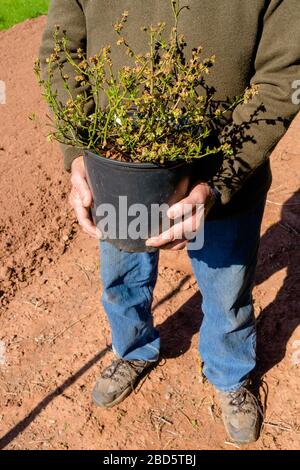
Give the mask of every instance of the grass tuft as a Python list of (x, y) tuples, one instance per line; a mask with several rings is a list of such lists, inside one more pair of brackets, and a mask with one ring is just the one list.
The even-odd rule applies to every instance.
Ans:
[(49, 0), (0, 0), (0, 30), (8, 29), (12, 26), (25, 20), (31, 18), (35, 18), (39, 16), (47, 13), (49, 2)]

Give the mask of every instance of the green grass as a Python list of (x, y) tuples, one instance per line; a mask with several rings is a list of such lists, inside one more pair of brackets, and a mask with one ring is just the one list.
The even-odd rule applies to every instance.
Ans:
[(49, 4), (49, 0), (0, 0), (0, 29), (7, 29), (17, 23), (19, 23), (29, 18), (34, 18), (47, 13), (48, 6)]

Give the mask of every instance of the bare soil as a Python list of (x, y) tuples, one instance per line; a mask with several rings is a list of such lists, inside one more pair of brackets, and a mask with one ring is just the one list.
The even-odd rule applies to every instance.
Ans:
[[(12, 449), (237, 449), (226, 437), (212, 386), (199, 380), (200, 362), (197, 351), (198, 331), (201, 323), (200, 298), (194, 278), (190, 273), (181, 271), (177, 256), (176, 269), (161, 265), (154, 303), (155, 322), (161, 330), (164, 360), (119, 407), (109, 410), (96, 409), (91, 402), (90, 392), (100, 368), (110, 360), (111, 354), (107, 347), (110, 342), (108, 323), (100, 303), (101, 287), (98, 276), (99, 264), (97, 243), (80, 232), (67, 203), (69, 177), (63, 170), (58, 146), (45, 142), (45, 120), (30, 121), (27, 117), (33, 113), (43, 117), (45, 110), (32, 70), (40, 41), (45, 18), (28, 21), (0, 34), (1, 78), (7, 85), (7, 105), (0, 105), (1, 140), (0, 145), (0, 260), (0, 296), (1, 304), (0, 355), (0, 448)], [(300, 202), (299, 191), (300, 115), (272, 155), (274, 180), (269, 196), (262, 229), (262, 239), (254, 295), (258, 329), (258, 380), (263, 379), (261, 394), (267, 403), (265, 421), (261, 437), (256, 444), (243, 448), (260, 449), (300, 449), (300, 355), (299, 272)], [(187, 260), (181, 258), (183, 267)]]

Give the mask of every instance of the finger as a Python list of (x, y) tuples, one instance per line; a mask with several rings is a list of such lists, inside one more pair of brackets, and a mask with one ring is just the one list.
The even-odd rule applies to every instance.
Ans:
[(163, 246), (161, 249), (164, 250), (177, 251), (182, 250), (187, 246), (188, 242), (187, 240), (177, 240)]
[(158, 236), (156, 237), (149, 238), (146, 242), (146, 246), (156, 247), (160, 247), (174, 241), (174, 236), (173, 227), (170, 228)]
[(94, 238), (101, 239), (102, 235), (100, 231), (92, 222), (89, 217), (89, 213), (87, 209), (81, 206), (80, 208), (78, 207), (76, 211), (75, 210), (79, 225), (81, 226), (82, 230), (90, 236)]
[(190, 240), (194, 238), (201, 227), (203, 227), (205, 210), (203, 205), (200, 205), (200, 206), (196, 208), (192, 216), (190, 217), (185, 218), (183, 222), (182, 221), (183, 227), (183, 238)]
[(171, 228), (165, 231), (158, 236), (157, 237), (153, 237), (147, 240), (146, 242), (146, 246), (156, 247), (160, 247), (168, 244), (171, 242), (184, 239), (183, 232), (184, 234), (184, 227), (183, 222), (179, 222), (171, 227)]
[(90, 218), (89, 210), (81, 205), (81, 200), (79, 204), (75, 199), (75, 202), (74, 209), (79, 225), (82, 227), (83, 231), (89, 235), (94, 238), (101, 238), (102, 235), (100, 231), (93, 223)]
[(197, 207), (204, 204), (207, 196), (207, 189), (205, 185), (198, 184), (190, 193), (188, 196), (172, 206), (170, 208), (167, 213), (167, 214), (170, 219), (174, 219), (182, 217), (191, 215), (195, 207)]
[(167, 247), (169, 243), (176, 242), (186, 240), (190, 240), (194, 238), (200, 227), (204, 219), (204, 206), (201, 206), (195, 210), (192, 216), (186, 218), (182, 221), (175, 224), (172, 227), (156, 237), (151, 238), (146, 241), (146, 245), (159, 248), (162, 247)]
[(191, 215), (192, 215), (193, 211), (194, 211), (195, 205), (189, 202), (188, 203), (188, 198), (185, 199), (179, 202), (174, 205), (168, 210), (167, 215), (171, 220), (182, 219), (183, 217), (187, 217)]
[(72, 174), (71, 179), (71, 183), (74, 188), (78, 193), (81, 199), (82, 203), (84, 207), (90, 207), (92, 203), (92, 194), (87, 182), (87, 181), (83, 172), (77, 171)]

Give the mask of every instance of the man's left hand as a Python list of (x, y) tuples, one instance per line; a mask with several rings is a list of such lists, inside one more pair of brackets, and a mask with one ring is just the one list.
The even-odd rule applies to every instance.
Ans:
[(181, 219), (180, 222), (176, 223), (169, 229), (158, 236), (150, 238), (146, 242), (146, 246), (163, 249), (176, 250), (180, 250), (184, 249), (190, 240), (187, 236), (188, 233), (196, 233), (203, 222), (204, 212), (204, 205), (209, 205), (214, 197), (211, 187), (205, 183), (199, 183), (193, 188), (188, 196), (169, 208), (167, 214), (169, 218), (174, 220)]

